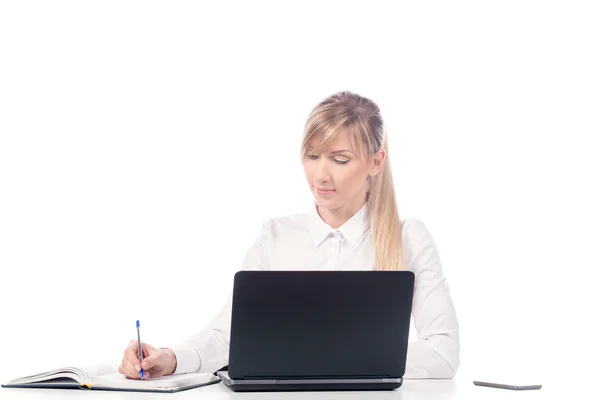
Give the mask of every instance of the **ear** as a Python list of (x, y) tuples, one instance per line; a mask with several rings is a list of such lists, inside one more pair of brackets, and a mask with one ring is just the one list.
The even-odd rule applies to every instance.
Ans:
[(369, 176), (372, 177), (376, 176), (381, 170), (383, 167), (386, 155), (386, 151), (384, 149), (380, 149), (374, 156), (371, 162), (371, 167), (369, 172)]

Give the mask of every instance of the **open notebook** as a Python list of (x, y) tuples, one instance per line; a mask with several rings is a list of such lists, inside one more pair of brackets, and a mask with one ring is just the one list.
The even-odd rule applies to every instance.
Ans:
[(70, 367), (58, 369), (38, 374), (15, 379), (0, 386), (8, 388), (46, 388), (69, 389), (78, 388), (96, 390), (130, 391), (139, 392), (177, 392), (219, 382), (221, 380), (212, 373), (195, 373), (172, 375), (163, 377), (140, 380), (128, 379), (116, 372), (115, 368), (101, 365), (84, 367)]

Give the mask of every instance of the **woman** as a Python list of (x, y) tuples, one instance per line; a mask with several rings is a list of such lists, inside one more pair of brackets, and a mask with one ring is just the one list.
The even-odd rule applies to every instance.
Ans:
[[(412, 316), (419, 339), (409, 344), (405, 378), (451, 378), (455, 376), (459, 363), (460, 350), (457, 318), (435, 245), (425, 225), (417, 219), (400, 220), (397, 210), (386, 136), (379, 108), (373, 101), (349, 92), (341, 92), (327, 98), (313, 109), (307, 121), (301, 148), (302, 162), (309, 187), (316, 202), (308, 213), (272, 219), (265, 222), (259, 237), (249, 250), (243, 263), (243, 269), (304, 269), (308, 264), (316, 269), (375, 270), (407, 269), (414, 272), (416, 277)], [(231, 305), (231, 298), (220, 314), (203, 330), (186, 341), (170, 348), (158, 349), (143, 343), (144, 359), (141, 366), (149, 377), (191, 372), (214, 372), (228, 364)], [(119, 372), (129, 378), (139, 379), (140, 364), (137, 355), (137, 341), (132, 341), (125, 351)]]

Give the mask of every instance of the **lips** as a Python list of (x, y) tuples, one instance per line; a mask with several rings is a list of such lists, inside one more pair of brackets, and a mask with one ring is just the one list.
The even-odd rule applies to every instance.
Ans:
[(323, 195), (329, 194), (335, 192), (335, 189), (331, 189), (319, 187), (314, 186), (315, 189), (318, 194)]

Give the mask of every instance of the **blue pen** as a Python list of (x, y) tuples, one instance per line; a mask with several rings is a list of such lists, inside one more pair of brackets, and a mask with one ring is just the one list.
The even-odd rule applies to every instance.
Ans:
[(140, 326), (139, 320), (136, 320), (137, 335), (138, 341), (138, 356), (140, 363), (140, 378), (144, 380), (144, 372), (142, 368), (142, 364), (143, 358), (142, 349), (139, 330)]

